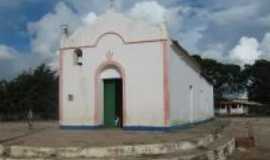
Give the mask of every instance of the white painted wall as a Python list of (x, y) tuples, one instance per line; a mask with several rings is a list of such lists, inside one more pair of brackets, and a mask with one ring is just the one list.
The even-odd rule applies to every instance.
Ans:
[[(134, 44), (123, 44), (122, 40), (117, 35), (105, 35), (100, 41), (96, 48), (87, 48), (83, 49), (83, 65), (81, 66), (74, 65), (73, 60), (73, 50), (68, 50), (64, 52), (63, 61), (64, 64), (63, 69), (64, 84), (63, 85), (64, 90), (63, 93), (64, 100), (63, 107), (64, 116), (63, 117), (63, 125), (98, 125), (94, 123), (94, 104), (95, 100), (94, 91), (94, 77), (97, 67), (102, 63), (107, 61), (106, 55), (110, 50), (113, 54), (112, 59), (122, 65), (126, 73), (126, 115), (126, 126), (163, 126), (163, 81), (162, 58), (161, 42), (142, 43)], [(101, 76), (108, 78), (109, 75), (115, 76), (116, 73), (112, 71), (107, 71)], [(74, 101), (70, 102), (67, 98), (68, 94), (74, 94)], [(99, 116), (103, 117), (102, 108), (103, 106), (99, 106)]]
[[(125, 126), (164, 126), (163, 76), (163, 46), (161, 40), (168, 39), (167, 33), (163, 26), (151, 26), (143, 22), (131, 20), (118, 13), (109, 11), (98, 19), (93, 25), (83, 27), (78, 30), (67, 39), (63, 40), (62, 45), (63, 69), (62, 73), (63, 81), (63, 90), (61, 95), (63, 102), (62, 111), (63, 118), (60, 125), (88, 125), (98, 125), (103, 124), (103, 118), (102, 91), (99, 99), (100, 104), (97, 111), (100, 118), (98, 122), (94, 122), (95, 109), (95, 79), (94, 75), (99, 65), (108, 61), (108, 53), (113, 53), (112, 60), (120, 64), (124, 68), (126, 77), (126, 113)], [(169, 82), (170, 102), (169, 111), (170, 125), (176, 125), (199, 121), (207, 119), (213, 116), (213, 88), (202, 77), (189, 66), (187, 62), (177, 55), (170, 48), (169, 69)], [(74, 63), (74, 54), (71, 48), (82, 47), (83, 53), (82, 66), (79, 66)], [(106, 70), (100, 78), (107, 78), (119, 76), (119, 74), (113, 70)], [(191, 108), (190, 85), (192, 85), (193, 94), (192, 103), (193, 108)], [(69, 102), (68, 98), (69, 93), (74, 96), (74, 100)], [(99, 88), (102, 90), (102, 84)]]
[(228, 111), (226, 107), (222, 107), (224, 108), (216, 108), (216, 113), (219, 114), (223, 115), (228, 114)]
[(237, 107), (233, 108), (232, 106), (231, 109), (231, 115), (248, 114), (246, 113), (248, 113), (247, 110), (248, 107), (244, 105), (237, 105)]
[(116, 69), (118, 68), (111, 67), (106, 69), (101, 73), (100, 78), (103, 79), (111, 79), (114, 78), (112, 79), (118, 78), (118, 79), (122, 78), (120, 72)]
[[(200, 74), (190, 67), (187, 61), (183, 60), (182, 56), (177, 54), (175, 50), (170, 46), (169, 70), (170, 106), (170, 120), (172, 126), (184, 124), (188, 123), (192, 123), (201, 121), (206, 120), (214, 116), (213, 99), (213, 88)], [(192, 86), (192, 90), (191, 92), (190, 86)]]
[[(237, 105), (236, 107), (232, 107), (232, 105), (228, 104), (227, 103), (226, 107), (221, 108), (221, 107), (216, 108), (216, 112), (217, 114), (226, 115), (235, 115), (248, 114), (248, 106), (247, 106), (243, 104)], [(230, 113), (229, 111), (230, 109)]]

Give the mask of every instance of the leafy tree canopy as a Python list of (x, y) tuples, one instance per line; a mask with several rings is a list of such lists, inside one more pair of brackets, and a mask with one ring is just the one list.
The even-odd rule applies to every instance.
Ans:
[(234, 94), (241, 93), (247, 90), (249, 99), (260, 102), (265, 103), (270, 103), (270, 62), (266, 60), (259, 60), (253, 65), (246, 65), (241, 69), (240, 65), (232, 64), (224, 64), (212, 59), (204, 59), (197, 55), (193, 56), (193, 57), (201, 66), (204, 74), (209, 78), (212, 83), (214, 87), (215, 98), (216, 100), (223, 99), (229, 94)]
[(58, 97), (58, 83), (57, 78), (54, 71), (50, 70), (50, 68), (44, 64), (42, 64), (32, 71), (23, 72), (14, 79), (10, 81), (0, 81), (0, 119), (5, 120), (11, 120), (24, 119), (28, 110), (32, 110), (36, 116), (36, 118), (49, 119), (56, 118), (57, 113)]

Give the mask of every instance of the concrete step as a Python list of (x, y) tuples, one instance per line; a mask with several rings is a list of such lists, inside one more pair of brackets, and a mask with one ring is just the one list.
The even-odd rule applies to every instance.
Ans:
[(233, 137), (226, 135), (224, 135), (217, 139), (213, 142), (205, 146), (201, 146), (196, 148), (185, 150), (181, 150), (165, 153), (146, 154), (134, 155), (129, 155), (113, 156), (113, 155), (105, 157), (64, 157), (39, 157), (22, 157), (4, 158), (0, 159), (1, 160), (89, 160), (87, 159), (96, 160), (104, 160), (102, 159), (111, 160), (164, 160), (225, 160), (227, 156), (231, 155), (235, 148), (235, 141)]
[(207, 146), (218, 138), (218, 135), (214, 134), (209, 134), (208, 136), (195, 138), (191, 140), (182, 141), (173, 143), (152, 144), (142, 145), (128, 145), (124, 146), (102, 147), (89, 147), (91, 148), (83, 147), (85, 148), (79, 147), (51, 148), (49, 147), (40, 147), (18, 146), (5, 146), (7, 147), (0, 146), (0, 155), (8, 157), (19, 158), (57, 158), (61, 159), (70, 158), (95, 158), (118, 157), (130, 156), (147, 155), (154, 155), (167, 154), (175, 152), (191, 150), (200, 147), (205, 147)]
[(149, 159), (162, 160), (226, 160), (226, 158), (232, 154), (235, 148), (235, 142), (234, 138), (228, 137), (224, 137), (216, 141), (210, 145), (206, 147), (198, 148), (192, 150), (179, 152), (174, 153), (166, 155), (162, 155), (154, 157), (150, 157), (144, 156), (146, 157), (140, 157), (140, 159), (135, 159), (138, 160), (145, 160)]

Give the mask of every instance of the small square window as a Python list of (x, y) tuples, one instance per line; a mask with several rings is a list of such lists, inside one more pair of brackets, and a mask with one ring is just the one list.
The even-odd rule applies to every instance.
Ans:
[(74, 96), (72, 94), (68, 94), (68, 99), (69, 101), (73, 101), (74, 100)]

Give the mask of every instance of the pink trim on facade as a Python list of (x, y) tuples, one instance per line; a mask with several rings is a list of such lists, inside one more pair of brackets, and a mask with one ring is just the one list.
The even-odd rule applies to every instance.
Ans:
[(168, 63), (169, 59), (168, 46), (168, 41), (162, 41), (161, 43), (163, 51), (163, 86), (164, 94), (163, 92), (164, 100), (164, 125), (167, 126), (168, 126), (169, 118), (169, 72), (169, 61)]
[(125, 44), (129, 44), (144, 43), (150, 43), (154, 42), (167, 41), (167, 39), (155, 39), (145, 40), (131, 41), (127, 41), (119, 34), (115, 32), (106, 32), (104, 33), (97, 37), (97, 38), (94, 44), (92, 45), (76, 46), (68, 47), (60, 48), (60, 50), (67, 50), (79, 48), (93, 48), (97, 47), (97, 46), (99, 42), (104, 36), (109, 35), (115, 35), (119, 37), (123, 42)]
[(104, 70), (110, 67), (115, 67), (120, 73), (122, 79), (123, 87), (123, 125), (124, 127), (126, 120), (126, 76), (125, 71), (121, 64), (111, 59), (108, 59), (108, 60), (100, 64), (97, 68), (95, 74), (95, 98), (94, 117), (94, 124), (101, 124), (101, 120), (102, 121), (99, 115), (101, 114), (100, 109), (100, 108), (104, 106), (99, 105), (101, 101), (100, 97), (100, 89), (101, 91), (100, 83), (101, 85), (100, 75)]
[(114, 32), (106, 32), (98, 36), (93, 46), (96, 47), (101, 39), (107, 35), (114, 35), (120, 38), (125, 45), (127, 43), (123, 37), (118, 33)]
[(62, 123), (63, 117), (63, 94), (62, 96), (63, 90), (63, 53), (60, 49), (59, 56), (59, 112), (58, 110), (59, 114), (58, 112), (59, 116), (59, 120), (61, 124)]

